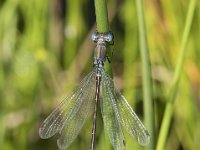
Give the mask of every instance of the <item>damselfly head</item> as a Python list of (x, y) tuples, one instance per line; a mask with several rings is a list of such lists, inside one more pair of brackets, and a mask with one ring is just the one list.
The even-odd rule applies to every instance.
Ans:
[(91, 35), (93, 36), (91, 37), (93, 41), (99, 43), (99, 42), (102, 43), (109, 43), (107, 44), (111, 45), (115, 42), (113, 42), (114, 37), (112, 33), (110, 32), (103, 33), (95, 32)]

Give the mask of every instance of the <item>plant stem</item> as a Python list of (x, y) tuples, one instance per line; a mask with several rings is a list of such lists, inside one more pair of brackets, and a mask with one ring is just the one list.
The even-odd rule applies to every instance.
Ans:
[(172, 81), (172, 85), (169, 92), (169, 97), (167, 105), (165, 110), (163, 119), (159, 136), (157, 145), (156, 150), (163, 150), (166, 140), (169, 129), (169, 127), (173, 113), (174, 104), (178, 89), (178, 87), (181, 75), (183, 68), (184, 60), (186, 53), (186, 47), (190, 31), (195, 9), (196, 4), (196, 0), (190, 0), (189, 8), (188, 9), (186, 21), (185, 25), (182, 39), (181, 43), (180, 52), (177, 65), (175, 69), (175, 73)]
[[(95, 4), (95, 8), (96, 20), (97, 32), (105, 33), (109, 32), (110, 29), (109, 28), (108, 14), (107, 5), (107, 0), (94, 0)], [(112, 77), (112, 67), (111, 69), (110, 64), (106, 63), (105, 66), (105, 68), (110, 74)], [(108, 46), (108, 51), (107, 55), (110, 59), (112, 57), (111, 46), (108, 45), (107, 48)]]
[(154, 106), (152, 94), (152, 88), (151, 72), (151, 68), (149, 52), (147, 42), (146, 29), (145, 24), (143, 4), (143, 0), (136, 0), (137, 9), (138, 21), (139, 29), (140, 47), (141, 56), (142, 64), (142, 69), (143, 85), (144, 91), (143, 89), (144, 101), (144, 114), (145, 124), (149, 130), (150, 131), (151, 139), (150, 145), (147, 148), (151, 150), (154, 150), (155, 148), (155, 134), (154, 115)]
[(109, 27), (108, 16), (107, 5), (107, 1), (105, 0), (94, 0), (95, 4), (96, 21), (97, 27), (97, 31), (100, 32), (109, 32)]

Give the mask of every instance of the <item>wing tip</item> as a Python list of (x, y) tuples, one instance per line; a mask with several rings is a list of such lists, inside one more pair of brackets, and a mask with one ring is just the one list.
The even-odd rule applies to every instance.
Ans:
[(38, 133), (40, 138), (43, 139), (47, 139), (55, 135), (57, 132), (50, 132), (47, 130), (45, 129), (47, 128), (41, 127), (40, 126), (39, 131)]
[(57, 145), (59, 149), (60, 150), (66, 150), (67, 149), (69, 145), (63, 144), (63, 142), (59, 139), (57, 139)]
[(39, 129), (39, 132), (38, 133), (40, 138), (43, 139), (47, 139), (49, 137), (45, 136), (47, 134), (44, 134), (44, 130), (41, 126)]
[(150, 136), (149, 132), (146, 130), (144, 130), (145, 134), (144, 138), (142, 139), (138, 138), (138, 142), (140, 145), (145, 146), (149, 144), (151, 139)]

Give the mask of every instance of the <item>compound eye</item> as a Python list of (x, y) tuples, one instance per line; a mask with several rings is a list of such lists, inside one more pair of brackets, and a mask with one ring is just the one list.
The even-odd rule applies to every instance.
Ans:
[(98, 38), (98, 36), (97, 32), (93, 32), (91, 37), (93, 41), (97, 42)]
[(113, 43), (113, 38), (114, 38), (112, 33), (108, 33), (105, 38), (105, 40), (109, 43)]

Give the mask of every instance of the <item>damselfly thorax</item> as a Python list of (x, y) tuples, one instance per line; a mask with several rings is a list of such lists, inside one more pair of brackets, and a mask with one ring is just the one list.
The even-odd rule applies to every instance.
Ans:
[(112, 33), (108, 32), (110, 33), (98, 33), (94, 32), (92, 35), (92, 40), (97, 43), (95, 48), (94, 51), (94, 66), (96, 67), (97, 71), (97, 75), (100, 76), (101, 76), (101, 71), (100, 73), (101, 68), (105, 67), (104, 66), (105, 61), (106, 61), (107, 52), (108, 48), (107, 50), (107, 44), (113, 44), (113, 37)]
[[(94, 50), (94, 60), (93, 64), (95, 69), (96, 69), (96, 75), (97, 77), (101, 77), (102, 75), (103, 70), (104, 72), (103, 68), (104, 70), (104, 64), (106, 60), (107, 56), (107, 50), (108, 52), (107, 45), (107, 44), (111, 44), (110, 45), (114, 43), (113, 40), (113, 36), (111, 32), (106, 33), (102, 33), (94, 32), (92, 35), (92, 39), (95, 43), (96, 41), (96, 46)], [(98, 80), (102, 78), (96, 78)], [(99, 83), (100, 85), (100, 80)]]

